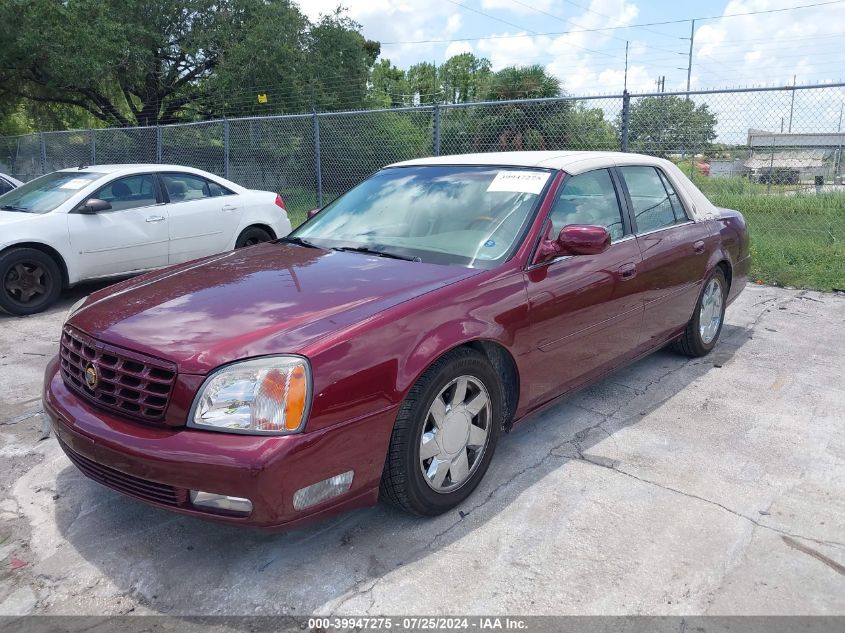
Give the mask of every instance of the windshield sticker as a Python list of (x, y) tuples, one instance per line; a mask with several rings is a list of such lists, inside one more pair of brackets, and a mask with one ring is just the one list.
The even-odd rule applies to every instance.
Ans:
[(89, 182), (88, 180), (79, 178), (75, 178), (68, 181), (60, 185), (59, 188), (64, 189), (69, 189), (76, 190), (80, 189), (88, 184)]
[(548, 172), (528, 171), (519, 171), (510, 170), (498, 172), (496, 176), (487, 188), (487, 192), (503, 192), (526, 193), (539, 195), (543, 189), (550, 175)]
[(484, 246), (490, 248), (495, 246), (495, 241), (491, 239), (488, 239), (484, 244)]

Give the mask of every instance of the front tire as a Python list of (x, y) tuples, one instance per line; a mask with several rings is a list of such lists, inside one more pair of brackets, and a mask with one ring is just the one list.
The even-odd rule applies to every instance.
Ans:
[(503, 420), (503, 391), (498, 376), (483, 355), (469, 348), (460, 348), (442, 357), (429, 368), (412, 388), (400, 408), (392, 434), (380, 487), (381, 498), (399, 508), (417, 515), (434, 516), (452, 509), (470, 495), (484, 476), (492, 459)]
[(689, 357), (701, 357), (706, 355), (716, 346), (723, 326), (728, 287), (724, 273), (718, 266), (705, 281), (692, 318), (689, 322), (683, 334), (673, 342), (672, 346), (675, 351)]
[(30, 315), (43, 311), (58, 299), (62, 286), (62, 277), (60, 269), (55, 260), (40, 250), (29, 248), (15, 248), (0, 254), (0, 309), (16, 316)]

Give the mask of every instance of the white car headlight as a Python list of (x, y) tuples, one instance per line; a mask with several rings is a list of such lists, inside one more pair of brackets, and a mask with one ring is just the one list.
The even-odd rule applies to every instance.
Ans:
[(311, 375), (309, 363), (304, 357), (287, 355), (269, 357), (237, 362), (214, 371), (204, 382), (194, 402), (189, 419), (189, 426), (224, 432), (252, 434), (283, 435), (299, 432), (304, 426), (311, 400)]
[(89, 295), (86, 295), (73, 304), (69, 310), (65, 318), (64, 322), (66, 323), (79, 309), (84, 303), (88, 299)]

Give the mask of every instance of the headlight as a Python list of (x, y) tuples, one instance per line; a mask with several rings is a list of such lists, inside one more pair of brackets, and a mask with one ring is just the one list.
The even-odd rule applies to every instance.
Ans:
[(300, 431), (306, 419), (311, 395), (310, 366), (305, 358), (297, 356), (275, 356), (234, 363), (216, 370), (204, 382), (195, 400), (189, 420), (189, 426), (225, 432), (253, 434), (284, 435)]
[(88, 298), (88, 295), (86, 295), (73, 304), (67, 314), (64, 321), (65, 323), (75, 314)]

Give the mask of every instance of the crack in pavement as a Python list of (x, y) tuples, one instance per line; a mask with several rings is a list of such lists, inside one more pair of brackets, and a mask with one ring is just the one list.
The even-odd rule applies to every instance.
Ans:
[[(580, 443), (594, 431), (599, 430), (615, 441), (612, 434), (603, 425), (612, 419), (634, 399), (627, 399), (611, 412), (605, 414), (578, 404), (568, 403), (572, 406), (596, 415), (601, 418), (598, 422), (579, 431), (572, 436), (550, 448), (541, 458), (515, 473), (488, 492), (484, 499), (466, 511), (459, 511), (460, 517), (446, 528), (436, 534), (423, 545), (412, 552), (411, 557), (430, 549), (442, 538), (463, 523), (465, 518), (483, 508), (503, 489), (511, 485), (527, 473), (541, 467), (552, 458), (573, 459), (608, 469), (647, 484), (716, 506), (729, 513), (750, 522), (756, 526), (790, 537), (802, 539), (833, 547), (841, 547), (845, 548), (845, 544), (820, 540), (793, 533), (768, 525), (714, 501), (650, 480), (642, 478), (620, 469), (614, 464), (604, 463), (588, 458), (582, 451)], [(363, 613), (368, 614), (375, 604), (374, 589), (386, 576), (382, 576), (373, 580), (363, 589), (368, 580), (359, 581), (352, 587), (352, 594), (337, 605), (338, 610), (360, 596), (369, 596), (369, 605)], [(646, 395), (648, 391), (671, 375), (685, 369), (700, 359), (690, 359), (671, 368), (652, 379), (641, 389), (621, 385), (633, 390), (638, 398)], [(772, 307), (766, 306), (742, 329), (745, 335), (751, 334), (765, 315), (772, 311)], [(560, 455), (555, 452), (570, 444), (575, 450), (576, 455)], [(784, 307), (798, 300), (798, 295), (782, 301), (777, 307)], [(628, 421), (641, 417), (638, 413), (621, 420), (623, 427)], [(651, 405), (658, 405), (674, 395), (669, 393), (663, 400)], [(760, 302), (763, 306), (769, 302)]]
[(43, 409), (39, 407), (39, 409), (8, 418), (0, 420), (0, 426), (13, 425), (31, 418), (38, 416), (43, 413)]
[(621, 469), (615, 465), (598, 461), (586, 454), (581, 453), (577, 446), (578, 456), (574, 459), (607, 469), (641, 482), (693, 499), (704, 502), (717, 507), (735, 516), (750, 522), (758, 527), (772, 531), (784, 536), (801, 539), (836, 548), (845, 549), (845, 543), (814, 538), (792, 532), (763, 523), (753, 517), (744, 514), (716, 501), (652, 480), (642, 477)]
[[(482, 508), (490, 502), (500, 490), (512, 484), (525, 474), (540, 467), (548, 461), (556, 457), (564, 457), (554, 453), (568, 444), (572, 444), (586, 437), (594, 430), (600, 430), (612, 439), (612, 434), (605, 429), (603, 425), (631, 402), (629, 399), (607, 414), (600, 413), (586, 407), (574, 405), (578, 408), (592, 413), (602, 418), (598, 422), (579, 431), (573, 436), (553, 446), (538, 460), (515, 473), (511, 477), (494, 487), (481, 502), (475, 505), (467, 511), (459, 511), (460, 517), (445, 529), (437, 533), (423, 545), (414, 550), (411, 557), (421, 552), (431, 549), (437, 541), (464, 522), (464, 519)], [(360, 588), (367, 580), (356, 582), (351, 590), (352, 594), (337, 605), (336, 609), (340, 609), (345, 605), (360, 596), (369, 596), (370, 603), (364, 613), (368, 615), (370, 610), (375, 604), (374, 589), (385, 578), (382, 576), (373, 580), (371, 584), (365, 589)], [(679, 371), (690, 365), (693, 361), (689, 360), (662, 373), (647, 383), (638, 396), (644, 395), (653, 387), (670, 375)], [(626, 419), (640, 418), (639, 414)]]

